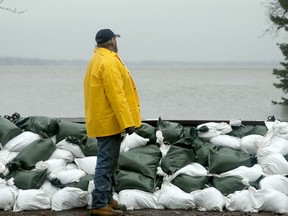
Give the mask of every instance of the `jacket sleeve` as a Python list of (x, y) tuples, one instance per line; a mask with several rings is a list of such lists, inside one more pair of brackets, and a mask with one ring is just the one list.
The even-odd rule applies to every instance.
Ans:
[(103, 82), (104, 90), (115, 116), (116, 116), (118, 122), (121, 129), (123, 130), (128, 127), (136, 125), (134, 124), (133, 118), (131, 114), (129, 106), (127, 102), (126, 97), (123, 86), (125, 81), (126, 80), (123, 80), (125, 76), (121, 73), (120, 68), (116, 65), (118, 64), (106, 64), (105, 67), (105, 74), (103, 77)]

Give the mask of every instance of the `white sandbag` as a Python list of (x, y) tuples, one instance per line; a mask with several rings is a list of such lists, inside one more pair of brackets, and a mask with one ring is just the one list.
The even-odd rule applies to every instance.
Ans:
[(66, 161), (63, 159), (49, 159), (45, 161), (40, 161), (35, 164), (35, 168), (38, 169), (47, 169), (47, 172), (48, 174), (56, 169), (63, 167), (67, 166), (66, 165)]
[(19, 190), (18, 194), (17, 199), (14, 206), (13, 211), (36, 210), (47, 209), (51, 209), (51, 200), (49, 195), (45, 192), (41, 190), (34, 189), (30, 189), (28, 190)]
[(255, 181), (261, 177), (262, 175), (264, 176), (266, 175), (263, 171), (262, 167), (258, 164), (255, 164), (255, 165), (251, 167), (241, 166), (237, 168), (231, 170), (220, 174), (217, 176), (223, 177), (232, 176), (236, 176), (240, 177), (244, 179), (248, 179), (251, 182)]
[(86, 175), (87, 174), (83, 171), (79, 169), (73, 169), (75, 168), (70, 169), (66, 167), (61, 167), (55, 170), (48, 175), (48, 179), (50, 180), (57, 179), (61, 182), (61, 184), (65, 185), (69, 183), (78, 182), (80, 178)]
[(163, 206), (168, 209), (192, 209), (196, 207), (193, 197), (190, 194), (183, 191), (178, 187), (169, 182), (163, 182), (161, 188), (160, 193), (158, 199), (158, 204)]
[(84, 171), (86, 174), (90, 174), (94, 175), (97, 162), (97, 156), (87, 156), (89, 157), (81, 158), (75, 158), (74, 162), (75, 162), (79, 169)]
[(64, 140), (61, 141), (56, 144), (56, 147), (62, 149), (70, 151), (74, 156), (78, 158), (82, 158), (85, 157), (85, 156), (82, 151), (79, 145), (75, 144), (72, 143), (64, 139)]
[(252, 203), (250, 197), (250, 191), (248, 190), (243, 190), (241, 191), (236, 191), (233, 193), (226, 196), (228, 197), (225, 197), (226, 203), (225, 201), (225, 206), (228, 211), (232, 211), (247, 212), (258, 212), (257, 210), (253, 208)]
[(216, 210), (221, 212), (223, 211), (223, 207), (225, 207), (225, 199), (221, 192), (215, 188), (214, 187), (210, 187), (202, 190), (199, 190), (193, 191), (190, 193), (196, 205), (198, 210), (203, 211), (207, 211)]
[(5, 211), (12, 210), (14, 206), (17, 196), (18, 192), (15, 188), (8, 186), (3, 186), (5, 187), (0, 187), (0, 209)]
[(136, 133), (132, 133), (131, 135), (128, 134), (126, 135), (121, 143), (120, 150), (120, 152), (125, 152), (130, 150), (128, 149), (132, 149), (138, 147), (145, 146), (149, 141), (149, 139), (148, 138), (144, 138), (140, 136)]
[(283, 155), (283, 156), (288, 155), (288, 139), (283, 138), (276, 135), (269, 140), (269, 143), (267, 143), (263, 146), (260, 146), (257, 151), (257, 156), (264, 156), (275, 153), (279, 153)]
[(60, 188), (55, 187), (57, 186), (52, 185), (50, 181), (46, 180), (43, 184), (39, 189), (42, 190), (52, 197), (56, 192), (60, 190)]
[(57, 211), (68, 210), (70, 209), (83, 207), (87, 205), (87, 192), (82, 190), (78, 188), (72, 187), (65, 187), (54, 194), (51, 200), (52, 210)]
[(229, 147), (236, 150), (240, 150), (240, 139), (237, 137), (232, 136), (224, 134), (225, 135), (220, 135), (213, 137), (209, 140), (210, 143), (217, 146)]
[(184, 174), (195, 177), (200, 176), (207, 176), (208, 174), (208, 170), (200, 164), (195, 162), (192, 163), (187, 165), (177, 171), (166, 180), (171, 181), (179, 175), (182, 174)]
[(240, 139), (240, 149), (245, 152), (255, 155), (257, 154), (257, 150), (259, 146), (260, 146), (263, 141), (264, 137), (262, 135), (252, 134), (250, 135), (245, 136)]
[(281, 192), (288, 196), (288, 178), (284, 176), (279, 174), (274, 174), (276, 175), (269, 175), (262, 179), (259, 183), (260, 188), (263, 189), (273, 189)]
[(49, 159), (63, 159), (68, 163), (70, 163), (74, 161), (75, 157), (70, 151), (57, 148), (56, 148), (54, 152), (52, 154)]
[(288, 197), (283, 193), (276, 190), (270, 189), (263, 189), (257, 190), (250, 187), (249, 190), (253, 190), (252, 204), (253, 208), (259, 211), (265, 211), (277, 213), (282, 214), (287, 213), (288, 201)]
[(164, 209), (164, 206), (158, 204), (157, 200), (160, 193), (159, 191), (153, 192), (155, 193), (150, 193), (148, 192), (135, 189), (126, 189), (128, 190), (123, 190), (119, 192), (119, 203), (126, 205), (126, 206), (128, 210), (141, 209)]
[(4, 145), (3, 150), (7, 150), (15, 152), (19, 152), (25, 148), (33, 142), (41, 139), (41, 136), (38, 134), (29, 131), (25, 131), (20, 134), (7, 142), (5, 146)]
[(257, 158), (258, 162), (258, 163), (262, 168), (264, 173), (269, 174), (267, 175), (280, 174), (288, 174), (288, 163), (287, 161), (282, 154), (278, 153), (273, 154), (259, 157)]
[[(199, 137), (206, 140), (209, 140), (214, 137), (224, 134), (226, 134), (232, 131), (232, 127), (228, 124), (224, 122), (219, 123), (213, 122), (209, 122), (207, 123), (201, 124), (197, 126), (198, 134)], [(207, 127), (208, 129), (208, 131), (201, 132), (201, 128), (204, 128), (202, 127)]]
[(8, 163), (14, 159), (19, 153), (20, 152), (12, 152), (8, 150), (0, 150), (0, 163), (4, 164), (4, 165)]

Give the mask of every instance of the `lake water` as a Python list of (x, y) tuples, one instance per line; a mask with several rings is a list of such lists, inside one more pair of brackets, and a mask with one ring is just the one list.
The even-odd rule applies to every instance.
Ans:
[[(233, 119), (248, 120), (266, 120), (268, 116), (273, 115), (277, 118), (286, 121), (288, 118), (288, 107), (272, 104), (270, 100), (280, 100), (283, 95), (282, 89), (276, 89), (272, 84), (278, 81), (272, 73), (272, 68), (129, 68), (138, 89), (141, 105), (141, 110), (143, 119), (158, 119), (159, 115), (163, 119), (178, 120), (188, 119), (191, 120), (229, 120)], [(5, 67), (0, 68), (0, 98), (1, 102), (0, 109), (0, 115), (10, 115), (17, 111), (22, 117), (37, 115), (55, 117), (84, 117), (83, 98), (83, 79), (87, 67), (57, 67), (45, 66), (33, 67), (29, 66)]]

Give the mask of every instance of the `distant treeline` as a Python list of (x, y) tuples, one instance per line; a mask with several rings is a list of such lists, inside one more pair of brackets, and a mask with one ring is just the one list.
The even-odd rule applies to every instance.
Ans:
[[(253, 61), (249, 62), (245, 61), (241, 62), (232, 62), (234, 61), (226, 62), (209, 62), (201, 61), (197, 62), (173, 61), (156, 61), (152, 60), (144, 61), (124, 61), (128, 67), (140, 67), (145, 68), (145, 67), (149, 68), (153, 67), (154, 68), (160, 67), (175, 68), (184, 67), (182, 68), (189, 67), (276, 67), (280, 66), (280, 62), (273, 62), (259, 61), (257, 62)], [(88, 61), (80, 60), (52, 60), (46, 59), (28, 58), (0, 57), (0, 66), (83, 66), (87, 67)]]
[(78, 60), (49, 60), (45, 59), (29, 58), (20, 58), (2, 57), (4, 58), (0, 58), (0, 66), (78, 66), (85, 65), (85, 67), (88, 63), (88, 61)]

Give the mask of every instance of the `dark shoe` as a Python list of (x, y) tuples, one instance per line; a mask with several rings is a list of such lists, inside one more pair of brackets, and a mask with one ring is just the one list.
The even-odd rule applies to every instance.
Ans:
[(117, 210), (126, 211), (127, 209), (127, 208), (124, 204), (120, 204), (114, 199), (113, 199), (109, 202), (109, 206), (115, 210)]
[(115, 210), (108, 205), (105, 206), (97, 209), (92, 209), (90, 215), (91, 216), (122, 216), (124, 215), (123, 211)]

